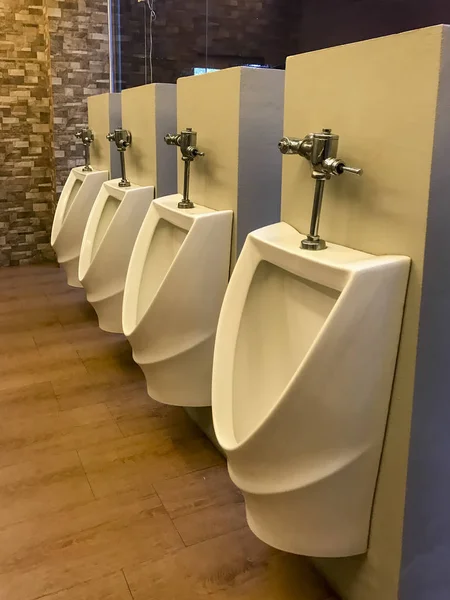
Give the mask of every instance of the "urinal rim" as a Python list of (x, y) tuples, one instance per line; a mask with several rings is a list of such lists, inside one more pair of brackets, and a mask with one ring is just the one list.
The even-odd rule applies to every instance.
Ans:
[[(251, 441), (272, 418), (281, 407), (283, 399), (290, 393), (301, 371), (307, 369), (319, 346), (322, 342), (325, 329), (336, 320), (336, 316), (358, 278), (371, 269), (379, 267), (387, 263), (405, 259), (410, 263), (410, 258), (400, 255), (395, 256), (389, 255), (377, 256), (355, 250), (358, 254), (367, 256), (367, 261), (349, 261), (345, 265), (339, 264), (326, 265), (336, 271), (340, 271), (344, 276), (344, 284), (340, 292), (339, 296), (316, 337), (300, 363), (295, 370), (282, 392), (264, 417), (245, 438), (238, 442), (234, 433), (233, 420), (233, 385), (230, 389), (231, 398), (227, 401), (231, 413), (226, 426), (228, 430), (223, 434), (223, 425), (218, 424), (214, 406), (218, 401), (212, 400), (214, 426), (219, 443), (226, 453), (230, 454), (239, 450)], [(227, 336), (223, 344), (232, 348), (232, 355), (227, 361), (228, 365), (226, 378), (233, 381), (236, 355), (236, 348), (244, 309), (247, 302), (249, 291), (258, 265), (264, 260), (275, 266), (296, 276), (306, 278), (309, 282), (312, 279), (291, 270), (273, 260), (269, 260), (263, 255), (270, 253), (268, 246), (275, 247), (283, 253), (293, 254), (295, 261), (317, 259), (317, 253), (307, 254), (308, 250), (294, 253), (287, 247), (283, 248), (264, 238), (263, 232), (283, 223), (301, 238), (302, 234), (287, 223), (280, 222), (276, 224), (259, 229), (249, 234), (239, 259), (242, 260), (245, 252), (249, 255), (250, 249), (254, 252), (254, 257), (249, 256), (247, 260), (253, 262), (251, 277), (247, 279), (248, 284), (238, 310), (231, 311), (238, 314), (238, 319), (231, 331)], [(231, 285), (231, 278), (224, 300), (218, 326), (217, 341), (221, 336), (219, 330), (223, 327), (226, 331), (231, 329), (221, 325), (222, 315), (228, 314), (229, 297), (234, 291), (235, 284)], [(225, 402), (220, 391), (221, 398), (220, 402)], [(233, 274), (237, 273), (238, 264)], [(222, 364), (217, 366), (223, 370)], [(323, 285), (321, 281), (314, 281)], [(215, 360), (213, 373), (216, 367)]]
[[(95, 256), (92, 256), (93, 247), (93, 243), (102, 214), (108, 199), (112, 196), (119, 201), (119, 205), (104, 234), (103, 239), (107, 234), (115, 218), (125, 196), (122, 192), (120, 199), (112, 194), (110, 190), (116, 188), (111, 188), (106, 184), (110, 182), (104, 182), (91, 209), (83, 236), (80, 252), (80, 256), (78, 276), (81, 283), (87, 276)], [(95, 228), (93, 234), (92, 241), (89, 245), (89, 256), (87, 259), (88, 243), (88, 235), (95, 224)], [(99, 199), (104, 192), (104, 199), (102, 203), (98, 202)], [(85, 255), (88, 263), (85, 267), (83, 258)], [(82, 267), (84, 272), (82, 274)], [(117, 190), (121, 192), (123, 190)]]
[[(254, 425), (250, 433), (238, 442), (234, 433), (233, 418), (233, 406), (234, 396), (233, 387), (231, 387), (231, 419), (231, 431), (227, 433), (227, 438), (233, 440), (233, 445), (222, 443), (222, 437), (215, 422), (214, 426), (218, 440), (221, 446), (227, 453), (231, 453), (240, 449), (252, 440), (275, 414), (280, 408), (284, 398), (290, 393), (301, 371), (306, 369), (311, 360), (311, 356), (315, 355), (317, 346), (322, 343), (323, 333), (325, 328), (330, 322), (335, 320), (335, 314), (340, 308), (343, 296), (347, 293), (350, 286), (352, 277), (351, 276), (344, 289), (340, 292), (339, 296), (314, 340), (301, 361), (296, 368), (283, 389), (274, 402), (269, 410), (259, 422)], [(233, 351), (229, 372), (231, 373), (230, 378), (234, 381), (234, 374), (236, 355), (236, 348), (242, 320), (243, 311), (247, 302), (250, 287), (259, 264), (266, 260), (260, 258), (256, 264), (245, 295), (245, 299), (241, 310), (239, 310), (239, 317), (236, 329), (233, 330), (233, 337), (231, 344)], [(265, 261), (287, 272), (288, 270), (270, 261)], [(295, 277), (299, 274), (289, 271)], [(211, 405), (214, 407), (214, 400)]]
[[(194, 209), (181, 209), (176, 206), (171, 206), (172, 202), (178, 204), (182, 194), (171, 194), (173, 195), (155, 199), (152, 203), (141, 227), (130, 261), (131, 266), (137, 252), (141, 253), (141, 262), (138, 275), (134, 274), (133, 289), (130, 289), (132, 271), (128, 270), (124, 291), (123, 315), (122, 322), (125, 337), (131, 337), (136, 331), (147, 316), (176, 263), (179, 259), (182, 249), (193, 235), (193, 231), (196, 225), (208, 218), (228, 213), (233, 214), (232, 210), (216, 210), (197, 204)], [(151, 245), (158, 225), (161, 219), (173, 226), (186, 231), (186, 235), (175, 256), (160, 282), (151, 300), (141, 318), (137, 321), (137, 306), (143, 271), (145, 266), (149, 250)], [(146, 245), (141, 248), (139, 242), (142, 235), (143, 238), (147, 218), (149, 221), (154, 218), (155, 212), (157, 217)], [(125, 327), (125, 314), (136, 314), (132, 328)], [(132, 292), (136, 292), (132, 310), (128, 309)], [(182, 225), (169, 219), (170, 215), (186, 222)], [(205, 212), (196, 212), (202, 208)]]
[[(88, 276), (91, 268), (95, 261), (101, 246), (110, 233), (110, 229), (114, 226), (117, 219), (119, 218), (121, 209), (124, 201), (130, 193), (138, 191), (145, 194), (147, 191), (151, 190), (153, 194), (152, 198), (150, 202), (149, 210), (154, 200), (155, 186), (151, 185), (142, 186), (134, 184), (125, 188), (118, 187), (121, 180), (118, 178), (113, 180), (109, 180), (103, 183), (90, 212), (83, 236), (80, 252), (80, 259), (78, 277), (82, 284)], [(87, 235), (96, 214), (98, 214), (93, 241), (106, 203), (111, 196), (120, 203), (119, 204), (106, 230), (94, 256), (92, 256), (93, 246), (93, 242), (90, 244), (89, 261), (82, 278), (81, 273), (82, 258), (85, 253), (85, 238), (87, 241)], [(100, 209), (96, 204), (102, 192), (105, 192), (105, 198)]]
[[(195, 222), (191, 219), (183, 241), (177, 253), (161, 281), (152, 299), (144, 313), (138, 321), (137, 316), (137, 311), (143, 272), (151, 245), (157, 228), (160, 221), (164, 220), (174, 226), (174, 224), (166, 219), (158, 212), (159, 205), (156, 198), (152, 203), (140, 229), (130, 260), (130, 265), (136, 260), (135, 254), (142, 252), (141, 257), (138, 274), (134, 274), (129, 268), (125, 282), (122, 323), (125, 337), (131, 337), (135, 332), (147, 314), (168, 275), (168, 274), (187, 238)], [(147, 241), (144, 237), (148, 219), (148, 221), (154, 220), (150, 235)], [(135, 314), (132, 327), (125, 327), (125, 319), (128, 319), (130, 314)], [(133, 301), (133, 310), (130, 310), (129, 305), (133, 296), (136, 298)], [(188, 217), (191, 215), (185, 214), (183, 216)], [(141, 238), (144, 240), (141, 247)], [(133, 274), (133, 283), (131, 279)]]
[[(70, 190), (65, 199), (63, 213), (63, 217), (58, 228), (58, 232), (54, 235), (52, 226), (51, 239), (50, 243), (53, 248), (56, 243), (66, 223), (71, 216), (75, 209), (75, 200), (84, 192), (83, 188), (87, 188), (90, 177), (94, 175), (98, 176), (108, 174), (108, 170), (104, 169), (100, 170), (94, 169), (88, 172), (83, 171), (83, 167), (76, 167), (71, 170), (67, 182), (72, 174), (75, 175), (75, 180), (81, 180), (82, 182), (80, 187), (66, 214), (64, 214), (67, 202), (70, 195)], [(60, 204), (61, 198), (60, 196), (55, 212), (54, 221), (56, 216), (56, 212)], [(106, 182), (102, 182), (100, 187)]]
[[(55, 235), (52, 230), (50, 243), (53, 248), (56, 243), (63, 227), (63, 226), (71, 212), (76, 199), (79, 195), (86, 181), (87, 172), (82, 172), (80, 168), (75, 168), (71, 170), (66, 182), (67, 184), (69, 179), (73, 175), (73, 182), (67, 193), (64, 197), (62, 204), (61, 199), (61, 196), (58, 201), (54, 216), (54, 222), (57, 216), (58, 208), (61, 206), (62, 215)], [(81, 184), (66, 214), (65, 212), (67, 203), (74, 185), (81, 180)]]

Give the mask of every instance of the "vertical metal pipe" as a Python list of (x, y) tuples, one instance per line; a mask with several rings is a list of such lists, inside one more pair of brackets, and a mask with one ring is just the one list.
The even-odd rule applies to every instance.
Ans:
[(128, 181), (126, 177), (125, 158), (125, 152), (123, 151), (119, 151), (121, 167), (122, 178), (118, 185), (121, 187), (126, 187), (130, 186), (130, 182)]
[(183, 202), (186, 203), (190, 203), (189, 199), (190, 177), (190, 167), (191, 161), (185, 159), (184, 164), (184, 175), (183, 196)]
[(92, 169), (90, 166), (90, 144), (86, 144), (84, 145), (85, 165), (83, 169), (85, 171), (91, 171)]
[(315, 184), (315, 188), (313, 204), (311, 220), (310, 229), (310, 236), (314, 239), (318, 237), (318, 233), (319, 227), (321, 210), (324, 190), (325, 180), (321, 179), (317, 179)]

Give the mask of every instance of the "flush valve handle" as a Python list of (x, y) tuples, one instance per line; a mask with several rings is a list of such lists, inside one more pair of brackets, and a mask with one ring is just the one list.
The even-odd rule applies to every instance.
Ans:
[(326, 158), (323, 162), (323, 166), (324, 170), (332, 175), (341, 175), (345, 173), (361, 176), (363, 175), (363, 169), (351, 167), (346, 165), (345, 162), (340, 159), (329, 157), (331, 158)]
[(194, 146), (188, 146), (182, 150), (182, 160), (192, 160), (197, 157), (201, 157), (205, 156), (205, 153), (200, 151)]

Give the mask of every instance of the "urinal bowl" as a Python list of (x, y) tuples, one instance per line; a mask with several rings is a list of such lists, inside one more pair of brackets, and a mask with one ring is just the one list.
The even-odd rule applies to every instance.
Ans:
[(301, 235), (286, 223), (278, 223), (252, 233), (248, 237), (227, 289), (218, 325), (214, 359), (212, 392), (214, 425), (218, 441), (227, 454), (230, 477), (244, 493), (249, 527), (265, 542), (280, 549), (298, 554), (327, 557), (361, 554), (367, 549), (371, 511), (393, 380), (410, 262), (407, 257), (375, 256), (331, 244), (326, 250), (315, 252), (300, 249)]
[(149, 396), (163, 403), (184, 406), (206, 406), (211, 404), (211, 383), (214, 342), (220, 308), (228, 281), (231, 243), (232, 211), (215, 211), (199, 205), (192, 209), (179, 209), (180, 194), (155, 199), (147, 214), (134, 248), (127, 276), (123, 307), (123, 329), (132, 347), (134, 360), (140, 365), (146, 378)]
[(122, 333), (122, 306), (125, 281), (131, 254), (141, 225), (154, 197), (154, 186), (135, 186), (119, 187), (120, 178), (104, 183), (96, 199), (88, 220), (83, 238), (80, 256), (78, 277), (87, 294), (87, 298), (97, 313), (100, 328), (107, 332)]
[(81, 287), (78, 275), (79, 258), (83, 235), (90, 212), (102, 185), (108, 178), (108, 171), (83, 171), (82, 166), (72, 169), (62, 191), (54, 216), (51, 235), (51, 243), (59, 263), (65, 270), (68, 284), (74, 287)]

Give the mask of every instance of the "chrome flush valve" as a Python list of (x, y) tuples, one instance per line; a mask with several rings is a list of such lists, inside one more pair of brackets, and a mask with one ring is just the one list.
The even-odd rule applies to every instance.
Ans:
[(183, 163), (184, 161), (184, 175), (183, 196), (182, 200), (178, 203), (178, 208), (185, 209), (194, 208), (194, 204), (189, 198), (190, 176), (190, 165), (196, 157), (203, 157), (205, 154), (197, 149), (197, 132), (193, 131), (192, 128), (187, 128), (178, 134), (167, 134), (164, 138), (166, 144), (180, 147)]
[(106, 137), (110, 142), (114, 141), (118, 150), (120, 154), (121, 172), (122, 175), (121, 180), (118, 185), (121, 187), (128, 187), (132, 184), (126, 179), (125, 156), (125, 151), (131, 144), (132, 139), (131, 132), (127, 130), (121, 129), (115, 129), (114, 131), (106, 135)]
[(84, 157), (85, 163), (82, 170), (88, 172), (92, 171), (92, 167), (90, 165), (90, 145), (94, 139), (94, 135), (91, 129), (87, 128), (83, 128), (85, 129), (80, 130), (75, 133), (75, 138), (80, 139), (84, 146)]
[(302, 139), (283, 137), (278, 144), (281, 154), (297, 154), (307, 159), (310, 163), (312, 171), (311, 175), (316, 181), (311, 221), (309, 234), (301, 243), (302, 248), (310, 250), (321, 250), (326, 248), (326, 242), (320, 238), (318, 232), (325, 182), (333, 176), (338, 176), (347, 173), (358, 175), (363, 175), (363, 170), (359, 168), (348, 167), (343, 160), (336, 157), (338, 148), (339, 136), (332, 133), (332, 129), (323, 129), (321, 133), (310, 133)]

